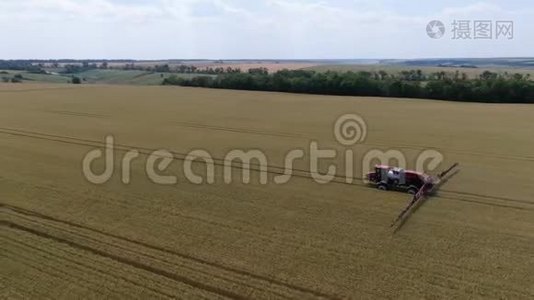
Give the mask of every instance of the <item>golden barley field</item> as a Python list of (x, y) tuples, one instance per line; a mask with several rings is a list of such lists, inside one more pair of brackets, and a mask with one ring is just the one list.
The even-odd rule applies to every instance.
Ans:
[[(0, 298), (15, 299), (176, 298), (199, 299), (378, 299), (459, 298), (532, 299), (534, 295), (534, 134), (534, 106), (458, 103), (438, 101), (325, 96), (170, 87), (39, 85), (0, 85)], [(309, 176), (310, 164), (307, 158), (295, 162), (295, 175), (284, 185), (272, 181), (287, 152), (293, 149), (307, 149), (313, 140), (323, 149), (334, 149), (339, 154), (336, 158), (322, 161), (319, 167), (322, 172), (335, 163), (337, 175), (345, 173), (342, 155), (349, 147), (357, 156), (372, 150), (397, 149), (406, 155), (409, 165), (422, 150), (435, 149), (444, 155), (443, 167), (459, 161), (462, 170), (443, 185), (437, 194), (426, 201), (396, 233), (389, 225), (410, 200), (408, 194), (379, 191), (356, 180), (351, 185), (338, 178), (328, 184), (318, 184)], [(268, 158), (268, 185), (260, 184), (257, 168), (252, 171), (250, 184), (241, 183), (238, 166), (232, 184), (224, 183), (221, 159), (232, 149), (262, 150)], [(88, 183), (81, 168), (86, 153), (104, 147), (107, 135), (114, 136), (114, 172), (110, 180), (103, 184)], [(188, 181), (182, 167), (185, 154), (194, 149), (208, 151), (216, 162), (214, 183), (195, 184)], [(333, 133), (335, 118), (348, 113), (359, 114), (367, 123), (367, 136), (364, 142), (348, 147), (338, 143)], [(168, 185), (154, 184), (146, 174), (147, 155), (158, 149), (167, 149), (175, 158), (160, 174), (177, 176), (177, 184)], [(121, 159), (128, 150), (139, 150), (139, 157), (132, 161), (130, 184), (123, 184)], [(205, 172), (204, 164), (195, 161), (192, 167), (199, 175)], [(354, 177), (361, 178), (362, 169), (356, 157)], [(103, 158), (94, 164), (94, 173), (104, 169)]]

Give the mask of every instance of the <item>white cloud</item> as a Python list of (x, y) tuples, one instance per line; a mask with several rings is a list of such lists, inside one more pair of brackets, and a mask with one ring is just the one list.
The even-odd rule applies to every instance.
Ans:
[(505, 10), (499, 6), (495, 4), (483, 2), (479, 2), (465, 6), (453, 7), (449, 7), (444, 9), (442, 13), (445, 16), (458, 18), (459, 17), (477, 17), (479, 18), (497, 14), (504, 12)]
[[(452, 56), (526, 56), (534, 44), (530, 38), (534, 33), (532, 4), (528, 6), (522, 5), (520, 10), (507, 10), (491, 2), (469, 2), (464, 5), (445, 6), (423, 1), (418, 6), (412, 2), (400, 3), (389, 0), (207, 0), (85, 0), (2, 0), (0, 4), (0, 23), (10, 28), (3, 36), (4, 45), (0, 49), (0, 58), (49, 57), (66, 57), (89, 58), (93, 57), (134, 58), (360, 58)], [(448, 40), (429, 40), (424, 30), (428, 20), (440, 19), (446, 22), (463, 18), (514, 19), (519, 33), (516, 40), (505, 43), (460, 42)]]
[(111, 21), (120, 19), (125, 20), (136, 18), (154, 18), (161, 17), (164, 12), (161, 7), (150, 5), (134, 5), (120, 4), (105, 0), (86, 0), (82, 2), (73, 0), (5, 0), (0, 3), (0, 21), (11, 21), (15, 20), (34, 21), (61, 21), (67, 19), (75, 19), (87, 21)]

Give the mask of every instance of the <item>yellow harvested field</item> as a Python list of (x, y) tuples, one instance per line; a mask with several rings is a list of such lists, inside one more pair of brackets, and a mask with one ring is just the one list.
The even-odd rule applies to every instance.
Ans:
[[(473, 298), (534, 299), (534, 138), (534, 105), (480, 104), (422, 100), (343, 97), (169, 87), (0, 84), (0, 298), (74, 299), (79, 298), (201, 298), (264, 299)], [(406, 154), (410, 168), (414, 158), (424, 149), (435, 149), (444, 154), (443, 168), (459, 161), (462, 170), (442, 186), (437, 195), (425, 202), (396, 233), (389, 225), (410, 200), (409, 194), (379, 191), (358, 180), (349, 185), (340, 180), (322, 185), (305, 175), (310, 168), (308, 158), (295, 162), (296, 175), (286, 184), (275, 184), (272, 179), (290, 149), (309, 149), (310, 141), (316, 141), (321, 149), (336, 149), (339, 157), (319, 164), (323, 173), (329, 164), (336, 164), (338, 175), (344, 173), (342, 153), (349, 148), (358, 156), (366, 151), (396, 149)], [(232, 149), (261, 149), (268, 157), (269, 184), (260, 185), (258, 172), (253, 171), (251, 184), (235, 182), (225, 184), (221, 164), (216, 164), (214, 184), (193, 184), (188, 181), (182, 167), (185, 154), (194, 149), (206, 149), (218, 163)], [(99, 186), (86, 181), (81, 164), (87, 152), (103, 148), (107, 135), (114, 135), (115, 172), (109, 181)], [(332, 131), (337, 117), (350, 113), (361, 115), (369, 126), (365, 142), (348, 148), (337, 142)], [(146, 172), (147, 154), (156, 149), (167, 149), (176, 156), (168, 169), (160, 172), (178, 177), (176, 185), (153, 184)], [(122, 158), (128, 150), (139, 150), (140, 156), (133, 160), (129, 185), (121, 182)], [(362, 176), (361, 164), (356, 158), (354, 177)], [(192, 168), (201, 175), (205, 165), (195, 161)], [(103, 170), (103, 160), (97, 161), (94, 172)]]

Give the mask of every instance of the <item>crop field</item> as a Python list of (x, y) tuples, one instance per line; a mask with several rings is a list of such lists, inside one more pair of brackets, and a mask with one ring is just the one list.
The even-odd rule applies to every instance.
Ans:
[[(311, 61), (301, 61), (297, 60), (293, 61), (283, 60), (282, 61), (270, 60), (265, 61), (261, 60), (251, 61), (252, 60), (222, 61), (210, 61), (207, 60), (203, 61), (149, 61), (143, 62), (145, 61), (136, 62), (136, 66), (151, 67), (167, 64), (172, 68), (182, 65), (191, 65), (200, 69), (213, 68), (228, 68), (228, 67), (241, 69), (244, 72), (248, 72), (249, 69), (260, 68), (265, 68), (270, 72), (274, 72), (286, 69), (293, 70), (311, 67), (323, 64), (325, 62), (309, 60)], [(124, 67), (125, 63), (111, 63), (110, 66), (115, 67)]]
[[(58, 83), (70, 83), (73, 76), (79, 77), (84, 84), (111, 84), (134, 85), (161, 85), (164, 79), (173, 75), (184, 78), (189, 78), (199, 76), (198, 74), (185, 74), (148, 72), (136, 70), (109, 70), (95, 69), (72, 74), (39, 74), (23, 71), (1, 71), (4, 73), (0, 73), (0, 77), (6, 77), (10, 78), (16, 75), (22, 76), (22, 82), (25, 83), (35, 84)], [(204, 76), (211, 76), (209, 75), (201, 75)]]
[(39, 83), (70, 83), (71, 79), (69, 76), (67, 76), (56, 74), (41, 74), (31, 73), (26, 71), (8, 70), (0, 70), (0, 78), (12, 78), (17, 75), (23, 76), (22, 77), (23, 82), (34, 83), (32, 84)]
[[(459, 298), (534, 299), (534, 184), (532, 174), (534, 163), (534, 106), (461, 103), (423, 100), (344, 97), (152, 86), (0, 84), (0, 298), (72, 299), (77, 298), (137, 298), (280, 299)], [(450, 179), (434, 197), (429, 198), (396, 233), (389, 225), (411, 198), (405, 193), (379, 191), (356, 180), (348, 185), (340, 174), (345, 173), (343, 155), (348, 148), (354, 151), (355, 178), (362, 178), (361, 156), (369, 150), (398, 150), (406, 155), (409, 168), (414, 166), (413, 160), (422, 150), (435, 149), (445, 156), (440, 170), (458, 161), (462, 170)], [(325, 173), (329, 164), (335, 164), (340, 179), (321, 185), (309, 177), (310, 158), (294, 161), (295, 176), (286, 184), (277, 184), (272, 180), (290, 149), (309, 149), (312, 140), (322, 149), (334, 149), (339, 154), (336, 158), (322, 161), (318, 168)], [(221, 162), (229, 150), (261, 150), (267, 157), (268, 184), (260, 184), (257, 168), (252, 171), (250, 184), (240, 183), (239, 166), (234, 165), (234, 182), (225, 184)], [(114, 136), (114, 173), (104, 184), (89, 183), (82, 170), (82, 161), (88, 152), (104, 148), (107, 135)], [(186, 152), (202, 148), (216, 160), (214, 183), (194, 184), (188, 180), (182, 168)], [(367, 138), (354, 146), (341, 146), (332, 132), (337, 117), (351, 113), (360, 115), (367, 123)], [(173, 163), (158, 173), (177, 176), (177, 184), (166, 185), (151, 182), (146, 171), (148, 153), (165, 148), (174, 155)], [(122, 183), (123, 158), (128, 150), (139, 150), (139, 157), (132, 161), (129, 184)], [(195, 160), (192, 167), (199, 175), (206, 171), (205, 164)], [(94, 173), (104, 171), (103, 157), (95, 162)]]
[(105, 70), (96, 69), (75, 74), (84, 79), (86, 83), (116, 84), (148, 85), (161, 85), (162, 81), (172, 75), (187, 78), (199, 76), (195, 74), (180, 74), (164, 73), (150, 72), (135, 70)]
[(290, 70), (295, 70), (314, 67), (320, 63), (304, 62), (260, 62), (262, 61), (253, 63), (252, 62), (244, 63), (242, 62), (238, 63), (234, 63), (230, 62), (224, 63), (200, 64), (196, 64), (195, 66), (201, 69), (204, 68), (217, 68), (219, 67), (228, 68), (228, 67), (241, 69), (243, 72), (247, 72), (251, 69), (259, 68), (263, 68), (267, 69), (269, 73), (274, 73), (285, 69)]

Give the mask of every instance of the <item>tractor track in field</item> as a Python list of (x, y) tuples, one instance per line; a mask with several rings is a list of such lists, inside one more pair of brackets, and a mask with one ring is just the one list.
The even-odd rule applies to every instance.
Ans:
[[(222, 217), (215, 214), (209, 216), (213, 219), (193, 215), (173, 212), (165, 212), (170, 216), (176, 217), (182, 219), (205, 224), (214, 228), (223, 228), (227, 230), (237, 232), (241, 235), (260, 240), (268, 244), (277, 243), (293, 246), (296, 250), (303, 245), (295, 241), (291, 236), (297, 233), (291, 231), (278, 229), (271, 229), (271, 235), (265, 233), (264, 229), (254, 224), (247, 222), (238, 224), (230, 224), (224, 221)], [(146, 202), (144, 198), (131, 194), (127, 198), (140, 200), (135, 202), (127, 201), (114, 197), (106, 197), (104, 200), (100, 195), (99, 200), (108, 203), (112, 203), (117, 206), (125, 209), (129, 209), (133, 207), (147, 211), (154, 208), (152, 204), (141, 204)], [(329, 256), (342, 257), (351, 253), (340, 251), (339, 249), (330, 245), (324, 245), (319, 248), (328, 253)], [(26, 214), (34, 214), (35, 212), (25, 210), (21, 208), (0, 203), (0, 209), (3, 205), (13, 211), (19, 211)], [(64, 193), (67, 197), (71, 192), (66, 193), (63, 189), (59, 190), (44, 186), (34, 186), (40, 189), (50, 190), (58, 194)], [(316, 240), (325, 240), (325, 235), (312, 235)], [(191, 235), (191, 239), (196, 236), (193, 234), (185, 233), (182, 235)], [(264, 205), (269, 208), (269, 203), (259, 203)], [(276, 236), (276, 240), (271, 239), (273, 235)], [(353, 247), (358, 247), (358, 244), (352, 244)]]
[[(262, 234), (262, 230), (253, 224), (249, 223), (244, 223), (240, 226), (232, 225), (218, 221), (217, 222), (218, 215), (212, 215), (214, 220), (178, 213), (169, 213), (170, 215), (181, 218), (203, 223), (220, 228), (226, 228), (226, 229), (240, 232), (240, 234), (252, 236), (265, 241), (266, 242), (273, 242), (269, 235)], [(125, 208), (131, 208), (133, 204), (140, 209), (149, 209), (153, 207), (150, 204), (142, 205), (137, 202), (126, 201), (118, 199), (114, 197), (100, 199), (105, 202), (113, 202)], [(288, 231), (276, 229), (277, 241), (278, 242), (299, 248), (300, 243), (294, 243), (287, 235)], [(341, 251), (335, 247), (323, 246), (320, 247), (323, 251), (328, 252), (330, 256), (336, 256), (351, 255), (347, 252)], [(5, 207), (10, 208), (14, 211), (20, 211), (22, 213), (30, 215), (34, 214), (41, 215), (41, 214), (10, 205), (0, 203), (0, 208), (4, 205)], [(483, 203), (473, 200), (442, 197), (443, 198), (457, 201), (470, 202), (489, 206), (504, 207), (501, 205), (494, 205), (491, 203)], [(131, 193), (127, 198), (135, 198), (139, 200), (146, 200)], [(324, 235), (315, 235), (314, 238), (320, 240), (324, 239)], [(362, 245), (350, 243), (351, 246), (356, 248)], [(52, 189), (45, 186), (40, 186), (39, 188), (47, 189)], [(56, 192), (60, 193), (65, 192), (62, 190), (56, 190), (52, 188)], [(255, 231), (247, 228), (257, 228)], [(503, 206), (509, 208), (516, 208), (516, 207)], [(64, 221), (58, 220), (60, 222)], [(94, 229), (88, 228), (90, 230)]]
[[(1, 252), (0, 255), (25, 266), (36, 270), (43, 274), (57, 278), (61, 280), (69, 282), (70, 284), (79, 285), (88, 289), (90, 289), (98, 293), (103, 297), (109, 296), (99, 290), (97, 283), (91, 281), (86, 277), (77, 276), (73, 272), (69, 273), (59, 268), (53, 266), (49, 264), (45, 265), (42, 261), (35, 260), (35, 258), (31, 256), (23, 255), (24, 250), (33, 250), (37, 253), (43, 252), (40, 248), (35, 251), (36, 247), (32, 247), (16, 240), (0, 236), (0, 238), (5, 239), (3, 245), (6, 246), (9, 244), (8, 239), (12, 244), (10, 248), (2, 248), (3, 254)], [(90, 268), (90, 266), (83, 266), (86, 268), (82, 269), (79, 265), (73, 264), (69, 266), (69, 270), (74, 270), (83, 272)], [(118, 291), (107, 288), (109, 292), (120, 294), (124, 297), (128, 297), (127, 293), (122, 293)], [(19, 244), (21, 249), (17, 249), (18, 251), (9, 250), (16, 244)], [(106, 277), (111, 278), (109, 273)], [(65, 261), (61, 256), (59, 259)]]
[(258, 129), (246, 128), (248, 129), (242, 128), (230, 127), (211, 125), (204, 124), (200, 123), (188, 122), (173, 122), (172, 124), (182, 127), (196, 129), (203, 129), (215, 131), (219, 131), (235, 133), (250, 134), (264, 136), (284, 137), (293, 138), (300, 138), (307, 139), (307, 137), (301, 134), (295, 133), (281, 132), (262, 130)]
[[(105, 143), (100, 141), (73, 137), (25, 130), (0, 127), (0, 134), (4, 134), (37, 139), (74, 145), (94, 147), (105, 147)], [(442, 196), (438, 193), (438, 197), (442, 197), (448, 199), (506, 208), (510, 208), (524, 210), (534, 210), (534, 207), (530, 208), (492, 203), (478, 199), (466, 199), (466, 197), (473, 198), (482, 198), (495, 200), (505, 202), (510, 202), (529, 205), (534, 205), (534, 203), (526, 200), (516, 199), (479, 194), (445, 190), (440, 191), (448, 193), (448, 197)], [(270, 165), (263, 165), (254, 163), (250, 163), (250, 171), (261, 172), (264, 167), (267, 173), (273, 175), (284, 175), (285, 168), (280, 166)], [(335, 173), (332, 183), (366, 187), (362, 177), (351, 177), (352, 182), (348, 183), (346, 177)], [(149, 155), (156, 150), (151, 148), (114, 143), (115, 150), (125, 151), (136, 150), (141, 154)], [(309, 179), (313, 178), (311, 170), (292, 168), (293, 173), (291, 177), (297, 177)], [(184, 161), (187, 154), (175, 151), (169, 151), (175, 156), (174, 159)], [(227, 161), (224, 159), (212, 157), (216, 166), (225, 166)], [(239, 165), (234, 161), (231, 165), (232, 168), (242, 170), (244, 164)]]
[[(62, 139), (83, 142), (78, 145), (91, 146), (105, 146), (105, 143), (101, 141), (93, 140), (61, 135), (30, 131), (19, 129), (0, 127), (0, 133), (30, 137), (43, 139), (47, 139), (53, 141), (68, 143), (68, 141), (58, 140), (56, 139)], [(521, 161), (534, 161), (534, 157), (526, 156), (519, 156), (515, 157), (511, 156), (502, 156), (488, 153), (464, 151), (447, 149), (442, 149), (443, 151), (448, 152), (469, 155), (492, 157), (502, 159), (507, 159)], [(124, 149), (118, 149), (126, 151), (139, 149), (152, 152), (156, 150), (144, 147), (127, 145), (116, 143), (114, 145)], [(397, 145), (395, 146), (389, 146), (389, 148), (403, 148), (415, 150), (432, 149), (432, 147), (416, 146), (409, 146)], [(170, 151), (174, 154), (178, 156), (177, 159), (184, 159), (188, 153), (183, 153), (174, 151)], [(269, 165), (269, 167), (281, 170), (279, 174), (283, 174), (284, 167)], [(385, 146), (385, 144), (371, 143), (367, 143), (364, 145), (377, 146)], [(224, 162), (224, 159), (217, 158), (213, 157), (216, 163), (219, 162)], [(292, 169), (295, 171), (308, 172), (309, 174), (310, 171), (299, 169)], [(106, 116), (90, 114), (93, 117), (104, 117)], [(346, 178), (344, 176), (340, 176), (336, 174), (336, 177)], [(360, 180), (363, 178), (354, 177), (354, 179)], [(256, 163), (256, 166), (263, 167), (262, 165)], [(71, 142), (71, 144), (76, 144), (78, 143)], [(288, 134), (286, 137), (290, 137)], [(147, 154), (145, 151), (143, 154)]]
[(439, 193), (445, 195), (451, 195), (469, 197), (480, 197), (488, 199), (497, 200), (507, 202), (512, 202), (514, 203), (530, 205), (534, 205), (534, 202), (532, 201), (517, 199), (506, 197), (493, 196), (466, 192), (452, 191), (446, 190), (442, 190), (437, 193)]
[[(406, 102), (372, 97), (339, 100), (334, 97), (302, 97), (284, 93), (224, 92), (206, 89), (62, 84), (4, 85), (3, 89), (28, 89), (0, 94), (2, 108), (0, 127), (0, 297), (59, 299), (65, 298), (156, 299), (288, 299), (497, 298), (534, 299), (534, 255), (534, 194), (530, 188), (529, 169), (534, 166), (534, 140), (526, 138), (534, 109), (528, 106), (443, 103), (419, 100)], [(393, 150), (404, 154), (409, 171), (424, 151), (438, 151), (444, 158), (437, 168), (425, 163), (426, 174), (434, 175), (456, 162), (461, 164), (457, 176), (445, 176), (432, 192), (411, 207), (411, 194), (380, 190), (365, 181), (365, 171), (381, 159), (373, 159), (368, 166), (362, 166), (363, 156), (373, 150), (378, 154)], [(333, 126), (337, 116), (351, 112), (362, 114), (369, 126), (366, 140), (347, 147), (337, 141)], [(108, 137), (113, 137), (113, 167), (106, 183), (96, 185), (85, 170), (91, 153), (90, 169), (96, 176), (110, 169), (106, 149)], [(316, 170), (311, 153), (311, 142), (317, 142), (320, 149), (334, 149), (337, 157), (320, 159)], [(262, 151), (267, 160), (238, 155), (234, 160), (228, 154), (232, 151)], [(290, 168), (284, 158), (291, 149), (304, 150), (304, 157), (293, 160)], [(176, 184), (156, 184), (150, 168), (158, 175), (176, 178)], [(410, 206), (400, 232), (390, 224)], [(346, 163), (347, 150), (353, 150), (353, 173)], [(322, 185), (318, 178), (331, 170), (334, 176)], [(166, 155), (172, 159), (165, 169), (160, 163)], [(199, 185), (192, 181), (191, 172), (203, 180)], [(195, 157), (187, 156), (194, 150), (206, 151)], [(394, 158), (382, 164), (396, 165)]]
[[(63, 238), (47, 233), (42, 230), (31, 228), (12, 222), (0, 221), (0, 226), (4, 226), (21, 231), (26, 232), (44, 239), (51, 240), (58, 243), (67, 245), (72, 248), (90, 253), (97, 256), (106, 258), (125, 265), (159, 276), (167, 278), (179, 283), (188, 285), (196, 289), (206, 291), (226, 298), (235, 299), (246, 299), (246, 296), (224, 289), (198, 281), (193, 280), (187, 277), (159, 268), (127, 258), (121, 255), (117, 255), (89, 246), (84, 245), (73, 241), (69, 239)], [(176, 297), (177, 295), (162, 292), (161, 289), (150, 288), (149, 286), (143, 285), (142, 287), (170, 298)], [(285, 297), (270, 290), (270, 295), (280, 298), (290, 299), (290, 297)], [(133, 281), (128, 281), (133, 284), (138, 285), (140, 284)], [(172, 288), (172, 285), (167, 284), (165, 288)], [(45, 252), (47, 251), (37, 248), (33, 249)], [(103, 275), (112, 275), (109, 273), (104, 273), (100, 272)], [(54, 255), (54, 252), (46, 252), (50, 255)], [(26, 244), (25, 246), (32, 248), (32, 246)], [(67, 259), (64, 257), (57, 257), (61, 259)], [(77, 262), (70, 260), (73, 264)], [(87, 265), (80, 265), (86, 267), (90, 267)], [(100, 271), (94, 268), (93, 268), (94, 271)], [(120, 279), (128, 280), (124, 277)], [(143, 256), (140, 252), (138, 255)]]
[[(207, 273), (201, 270), (192, 268), (185, 265), (170, 261), (161, 255), (157, 257), (148, 253), (136, 251), (130, 247), (123, 246), (116, 242), (115, 243), (107, 242), (101, 239), (97, 240), (94, 236), (88, 235), (51, 224), (39, 222), (38, 219), (44, 220), (41, 218), (34, 219), (27, 217), (16, 216), (17, 218), (26, 222), (34, 224), (39, 228), (52, 228), (58, 231), (89, 242), (102, 245), (108, 248), (115, 248), (120, 250), (121, 256), (125, 256), (122, 254), (132, 254), (129, 256), (143, 257), (154, 262), (158, 262), (167, 266), (167, 268), (173, 270), (180, 269), (196, 273), (201, 274), (206, 278), (215, 279), (225, 282), (224, 286), (237, 285), (267, 293), (275, 296), (281, 299), (290, 299), (288, 296), (277, 292), (273, 290), (268, 290), (262, 287), (265, 285), (258, 285), (256, 286), (235, 280), (212, 273)], [(87, 230), (91, 230), (91, 228), (79, 225)], [(63, 220), (61, 224), (66, 225)]]
[[(302, 133), (286, 132), (277, 132), (265, 131), (254, 129), (247, 129), (235, 127), (228, 127), (216, 125), (210, 125), (201, 123), (189, 122), (172, 122), (181, 127), (229, 132), (233, 133), (250, 134), (264, 136), (276, 136), (301, 139), (306, 140), (317, 140), (313, 136)], [(534, 161), (534, 156), (521, 156), (501, 155), (493, 153), (453, 149), (440, 147), (440, 151), (463, 155), (482, 156), (498, 159), (520, 161)], [(362, 145), (392, 149), (392, 148), (407, 149), (418, 151), (430, 149), (435, 149), (435, 147), (424, 145), (393, 144), (378, 140), (374, 142), (365, 141)]]
[[(70, 246), (70, 247), (90, 253), (94, 255), (104, 257), (128, 266), (174, 280), (179, 283), (187, 284), (197, 289), (203, 290), (229, 298), (234, 299), (244, 299), (246, 298), (232, 292), (207, 285), (203, 283), (190, 280), (191, 279), (164, 270), (158, 269), (146, 264), (140, 263), (132, 259), (108, 253), (104, 251), (97, 249), (88, 246), (73, 242), (67, 239), (55, 236), (39, 230), (20, 225), (16, 223), (7, 221), (0, 221), (0, 226), (6, 227), (29, 233), (44, 239), (53, 241), (62, 244)], [(175, 295), (169, 294), (164, 294), (160, 291), (156, 289), (151, 290), (157, 293), (162, 294), (170, 298), (176, 297)], [(50, 252), (47, 254), (54, 254)], [(150, 289), (150, 287), (146, 287), (145, 288)]]
[[(48, 259), (53, 258), (58, 261), (67, 262), (71, 268), (73, 267), (79, 270), (89, 270), (99, 275), (110, 279), (113, 278), (118, 278), (136, 287), (148, 290), (152, 292), (166, 297), (167, 298), (175, 298), (176, 296), (142, 284), (126, 277), (115, 274), (99, 269), (91, 264), (78, 261), (75, 259), (60, 255), (55, 251), (50, 251), (37, 246), (22, 242), (15, 239), (5, 237), (3, 238), (13, 243), (17, 244), (22, 248), (26, 248), (38, 253), (42, 253), (46, 255)], [(0, 221), (0, 226), (2, 226), (15, 231), (31, 235), (41, 239), (49, 240), (60, 244), (65, 245), (77, 250), (81, 250), (90, 253), (94, 255), (99, 256), (95, 251), (88, 250), (73, 243), (60, 238), (54, 237), (40, 231), (28, 228), (12, 222)], [(113, 260), (113, 258), (106, 256), (101, 256)], [(126, 264), (131, 267), (135, 267), (134, 266)], [(84, 278), (82, 280), (87, 282)]]
[(59, 111), (53, 110), (51, 111), (44, 111), (48, 113), (63, 115), (66, 116), (80, 117), (95, 118), (104, 118), (108, 116), (98, 114), (94, 114), (82, 112), (68, 111)]
[[(263, 234), (261, 229), (257, 230), (249, 229), (247, 228), (256, 228), (254, 224), (248, 223), (240, 224), (243, 226), (236, 226), (239, 224), (227, 224), (226, 222), (216, 221), (220, 218), (216, 215), (213, 215), (213, 221), (210, 217), (209, 219), (192, 215), (177, 213), (170, 213), (170, 215), (181, 218), (190, 219), (196, 222), (196, 221), (206, 223), (206, 225), (213, 226), (217, 228), (226, 228), (227, 230), (236, 231), (246, 236), (255, 237), (268, 243), (272, 242), (272, 238), (273, 234), (277, 236), (276, 242), (279, 243), (290, 245), (296, 249), (301, 246), (292, 242), (291, 235), (294, 234), (298, 234), (298, 232), (288, 232), (284, 230), (277, 230), (270, 233), (272, 234)], [(149, 204), (141, 205), (138, 203), (144, 203), (144, 198), (132, 194), (127, 196), (128, 199), (137, 198), (143, 201), (127, 201), (114, 197), (102, 199), (98, 196), (99, 201), (116, 203), (116, 205), (124, 207), (126, 209), (131, 208), (133, 203), (138, 208), (144, 210), (154, 207)], [(504, 206), (500, 204), (487, 203), (476, 200), (441, 197), (445, 199), (472, 203), (482, 205), (503, 208), (517, 208), (515, 207)], [(344, 251), (340, 251), (334, 247), (325, 247), (322, 244), (319, 248), (330, 256), (334, 257), (343, 257), (343, 255), (351, 255)], [(51, 189), (56, 192), (61, 193), (66, 193), (63, 189), (59, 190), (50, 187), (42, 186), (43, 189)], [(322, 235), (318, 235), (314, 238), (322, 241), (325, 237)], [(358, 248), (362, 245), (351, 243), (351, 246)], [(36, 213), (31, 211), (25, 211), (30, 215)], [(10, 208), (19, 210), (22, 208), (12, 207)], [(62, 197), (59, 193), (56, 197)], [(393, 219), (394, 214), (390, 215)], [(193, 234), (190, 238), (194, 238)]]
[[(7, 209), (23, 217), (17, 222), (0, 220), (0, 226), (6, 226), (29, 232), (36, 235), (62, 243), (81, 250), (87, 251), (100, 256), (106, 257), (124, 264), (190, 285), (194, 287), (235, 299), (247, 298), (241, 295), (231, 293), (225, 290), (203, 284), (159, 268), (154, 267), (156, 260), (171, 266), (173, 261), (164, 262), (165, 256), (178, 258), (199, 267), (206, 267), (215, 271), (204, 274), (208, 278), (212, 277), (227, 282), (225, 286), (232, 284), (238, 284), (254, 290), (259, 290), (281, 298), (291, 298), (296, 297), (293, 293), (327, 299), (338, 299), (338, 297), (280, 281), (260, 275), (222, 265), (201, 259), (169, 249), (152, 245), (85, 226), (9, 205), (0, 203), (0, 208)], [(105, 244), (104, 239), (110, 240), (107, 244), (108, 249), (117, 248), (118, 253), (132, 252), (136, 256), (140, 257), (150, 262), (145, 264), (86, 245), (91, 240), (96, 241), (101, 244)], [(70, 234), (81, 241), (75, 241), (42, 231), (44, 227), (62, 231), (64, 236), (69, 234), (68, 228), (72, 229)], [(23, 225), (18, 224), (26, 218), (26, 222), (37, 222), (41, 220), (47, 224), (39, 223), (32, 228), (27, 224)], [(255, 286), (245, 283), (246, 279), (256, 281)], [(221, 272), (227, 276), (218, 277), (216, 274)], [(134, 251), (135, 247), (147, 251)], [(85, 231), (89, 236), (83, 235), (81, 231)], [(180, 267), (184, 269), (184, 265), (174, 265)], [(149, 255), (150, 251), (155, 255)], [(234, 277), (235, 283), (230, 277)], [(60, 228), (62, 224), (65, 228)], [(278, 294), (284, 292), (287, 294)]]
[[(158, 257), (151, 257), (150, 253), (138, 252), (126, 245), (123, 247), (118, 243), (110, 241), (107, 244), (100, 236), (86, 236), (79, 232), (73, 232), (65, 228), (58, 227), (45, 223), (40, 223), (38, 219), (55, 219), (48, 216), (40, 215), (44, 218), (39, 217), (35, 220), (22, 218), (17, 222), (10, 221), (16, 224), (11, 227), (17, 230), (22, 230), (31, 234), (36, 234), (32, 231), (39, 231), (38, 237), (44, 238), (42, 233), (46, 228), (60, 232), (52, 235), (56, 237), (60, 234), (63, 240), (68, 239), (68, 245), (72, 247), (72, 244), (78, 245), (80, 242), (74, 241), (70, 238), (67, 239), (66, 235), (73, 235), (83, 239), (90, 239), (109, 246), (120, 248), (121, 254), (126, 255), (130, 251), (130, 256), (137, 257), (137, 262), (142, 257), (146, 256), (159, 260), (166, 260), (165, 255), (158, 255)], [(68, 259), (63, 256), (58, 255), (57, 251), (48, 251), (25, 243), (25, 247), (30, 247), (36, 251), (45, 252), (49, 255), (55, 257), (59, 260), (66, 260), (80, 268), (91, 268), (102, 276), (114, 276), (114, 274), (108, 273), (102, 273), (102, 270), (96, 269), (91, 265), (84, 264), (72, 259)], [(442, 274), (442, 272), (436, 271), (429, 274), (437, 281), (433, 284), (446, 289), (449, 283), (458, 284), (465, 281), (461, 275), (452, 276)], [(461, 274), (464, 270), (460, 265), (445, 263), (436, 261), (432, 263), (442, 268), (446, 266), (446, 268), (452, 270), (449, 274)], [(417, 259), (406, 257), (406, 265), (395, 267), (408, 273), (421, 272), (421, 269), (409, 266)], [(499, 289), (498, 280), (494, 279), (485, 283), (480, 287), (494, 291)], [(17, 208), (11, 207), (15, 213), (20, 213), (24, 216), (32, 217), (40, 214)], [(297, 297), (281, 294), (277, 294), (270, 290), (270, 295), (280, 299), (284, 298), (291, 299)], [(158, 289), (150, 290), (166, 297), (175, 297), (177, 296), (169, 293), (163, 293)], [(139, 282), (126, 278), (124, 280), (143, 289), (145, 285), (139, 285)], [(528, 294), (516, 289), (510, 289), (509, 292), (513, 292), (522, 296), (529, 296)], [(383, 297), (383, 295), (373, 293), (372, 291), (360, 291), (376, 297)], [(329, 297), (316, 295), (313, 297), (335, 299), (335, 295)], [(85, 230), (93, 230), (93, 229), (78, 225)], [(15, 243), (24, 244), (22, 241), (11, 240)], [(183, 267), (184, 266), (176, 265), (172, 269)], [(51, 233), (45, 232), (47, 238)], [(77, 245), (73, 249), (80, 249)], [(149, 264), (155, 268), (154, 263)], [(213, 277), (216, 274), (208, 274)], [(254, 289), (255, 287), (249, 285), (249, 287)], [(108, 251), (106, 257), (110, 256)], [(60, 222), (65, 223), (65, 221), (59, 220)], [(241, 282), (234, 282), (241, 285)], [(473, 273), (477, 270), (471, 270)], [(480, 273), (481, 276), (486, 273)], [(157, 282), (161, 285), (164, 283)], [(16, 216), (17, 220), (20, 217)], [(0, 221), (0, 226), (3, 225)]]
[[(0, 128), (0, 134), (4, 134), (37, 139), (74, 145), (94, 147), (104, 147), (106, 146), (105, 142), (94, 140), (51, 134), (7, 128)], [(270, 165), (261, 165), (263, 164), (250, 163), (250, 170), (259, 172), (263, 168), (267, 168), (266, 172), (275, 175), (284, 175), (285, 167)], [(127, 145), (116, 143), (114, 143), (115, 150), (126, 151), (137, 150), (141, 154), (150, 155), (158, 149), (154, 149), (138, 146)], [(291, 176), (308, 178), (312, 178), (311, 171), (303, 169), (292, 168), (293, 172), (299, 172), (305, 174), (297, 174), (293, 173)], [(175, 156), (174, 159), (184, 161), (188, 153), (184, 153), (175, 151), (169, 151)], [(220, 158), (212, 157), (216, 166), (225, 166), (227, 160)], [(243, 169), (243, 164), (240, 166), (233, 162), (232, 163), (232, 168)], [(338, 179), (346, 180), (345, 176), (335, 174), (335, 178)], [(353, 177), (353, 180), (361, 180), (362, 178)]]
[(402, 149), (408, 149), (417, 151), (421, 151), (431, 149), (439, 150), (443, 152), (453, 153), (455, 154), (473, 156), (481, 156), (491, 158), (506, 160), (521, 161), (525, 161), (534, 162), (534, 156), (523, 156), (503, 155), (492, 153), (474, 151), (462, 150), (453, 149), (440, 147), (438, 148), (430, 146), (420, 145), (413, 145), (397, 144), (393, 143), (387, 144), (379, 141), (377, 142), (365, 142), (364, 145), (383, 147), (389, 149), (393, 149), (397, 148)]

